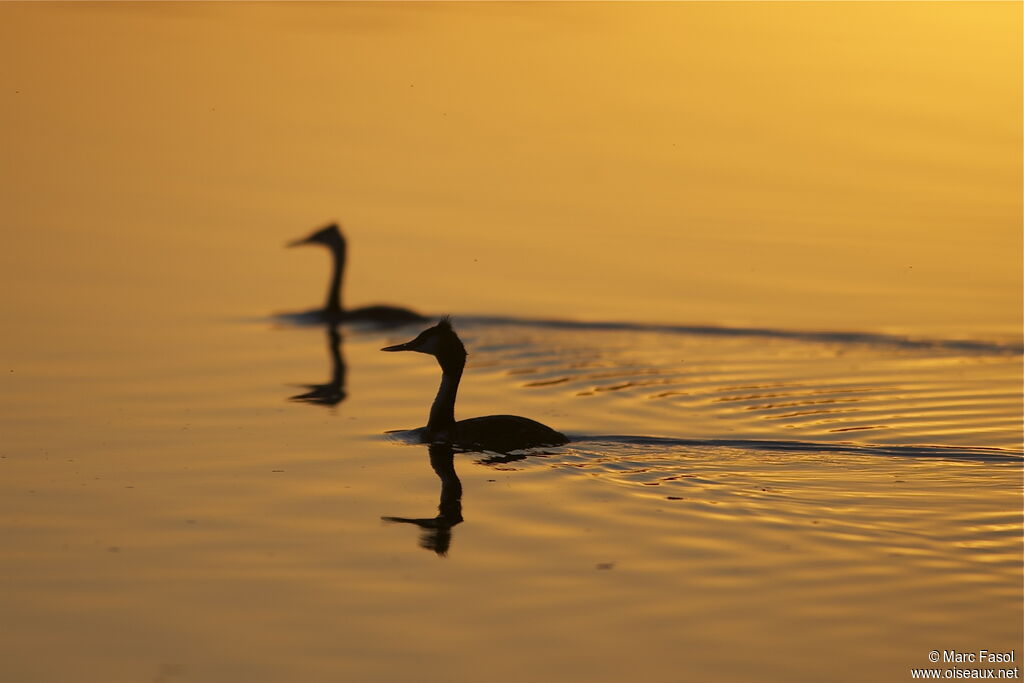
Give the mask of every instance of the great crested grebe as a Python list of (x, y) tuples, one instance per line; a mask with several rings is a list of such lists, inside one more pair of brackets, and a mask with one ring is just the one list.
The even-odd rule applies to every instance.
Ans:
[(333, 266), (325, 306), (302, 315), (301, 317), (313, 317), (319, 321), (336, 322), (342, 321), (367, 322), (382, 324), (399, 324), (427, 320), (424, 316), (405, 308), (385, 305), (376, 305), (346, 310), (342, 307), (341, 296), (342, 281), (345, 267), (347, 247), (346, 241), (337, 224), (333, 223), (304, 238), (290, 242), (285, 246), (292, 247), (316, 244), (326, 246), (332, 252)]
[(440, 387), (430, 410), (427, 426), (416, 431), (420, 440), (427, 443), (446, 442), (462, 449), (495, 451), (500, 453), (541, 446), (558, 446), (569, 442), (564, 435), (534, 420), (514, 415), (495, 415), (455, 421), (454, 412), (457, 391), (467, 358), (467, 351), (446, 316), (436, 325), (424, 331), (407, 343), (385, 347), (381, 351), (415, 351), (432, 355), (437, 359), (442, 371)]

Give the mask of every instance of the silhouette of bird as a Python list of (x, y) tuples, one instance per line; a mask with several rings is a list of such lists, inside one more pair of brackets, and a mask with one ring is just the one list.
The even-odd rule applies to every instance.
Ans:
[(332, 223), (304, 238), (290, 242), (285, 246), (292, 247), (310, 245), (320, 245), (329, 249), (332, 255), (332, 270), (324, 307), (298, 314), (285, 316), (297, 321), (326, 322), (364, 322), (382, 325), (395, 325), (427, 320), (425, 317), (409, 309), (387, 305), (375, 305), (345, 310), (342, 304), (342, 282), (346, 263), (347, 247), (346, 240), (337, 224)]
[(441, 367), (442, 377), (439, 389), (431, 408), (426, 426), (413, 431), (413, 436), (424, 442), (446, 442), (464, 450), (485, 450), (505, 453), (515, 450), (544, 446), (558, 446), (569, 442), (563, 434), (531, 419), (510, 415), (494, 415), (455, 421), (454, 410), (458, 388), (468, 356), (465, 348), (452, 326), (449, 318), (445, 317), (436, 325), (424, 331), (407, 343), (384, 347), (382, 351), (415, 351), (434, 356)]

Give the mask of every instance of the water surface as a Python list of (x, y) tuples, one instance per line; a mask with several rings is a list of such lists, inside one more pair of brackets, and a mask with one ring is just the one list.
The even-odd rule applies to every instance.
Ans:
[[(338, 4), (6, 4), (0, 7), (0, 118), (5, 130), (0, 358), (0, 679), (23, 682), (624, 680), (907, 680), (933, 649), (1008, 651), (1022, 643), (1020, 6), (1006, 3)], [(526, 454), (441, 453), (387, 438), (385, 431), (422, 426), (439, 377), (429, 357), (378, 352), (420, 330), (286, 325), (272, 314), (318, 305), (327, 276), (326, 254), (281, 248), (331, 219), (341, 219), (351, 244), (346, 300), (354, 305), (379, 301), (450, 314), (471, 353), (457, 408), (460, 418), (503, 412), (534, 417), (574, 437), (568, 446)]]

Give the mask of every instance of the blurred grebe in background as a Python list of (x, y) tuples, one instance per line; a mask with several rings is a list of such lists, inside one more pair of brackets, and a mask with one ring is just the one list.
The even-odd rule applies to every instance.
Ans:
[(445, 317), (436, 325), (424, 331), (407, 343), (384, 347), (382, 351), (415, 351), (435, 356), (442, 370), (442, 377), (439, 389), (431, 408), (426, 426), (414, 431), (419, 440), (426, 443), (445, 442), (464, 450), (487, 450), (501, 453), (540, 446), (558, 446), (569, 442), (564, 435), (534, 420), (514, 415), (495, 415), (456, 421), (454, 415), (456, 397), (467, 356), (465, 348), (452, 326), (449, 318)]
[(327, 247), (332, 255), (332, 271), (325, 304), (322, 309), (317, 309), (286, 317), (314, 322), (363, 322), (387, 325), (394, 325), (427, 320), (424, 316), (405, 308), (386, 305), (375, 305), (346, 310), (342, 306), (341, 290), (346, 261), (347, 243), (336, 222), (332, 223), (304, 238), (290, 242), (285, 246), (321, 245)]

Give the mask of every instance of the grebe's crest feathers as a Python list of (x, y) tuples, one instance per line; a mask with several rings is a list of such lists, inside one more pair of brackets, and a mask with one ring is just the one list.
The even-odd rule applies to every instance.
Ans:
[(452, 326), (450, 316), (443, 316), (436, 325), (423, 331), (414, 339), (406, 343), (383, 348), (384, 351), (415, 351), (439, 357), (447, 357), (460, 356), (464, 359), (468, 355), (463, 344)]
[(460, 355), (464, 358), (468, 355), (462, 342), (453, 328), (450, 315), (446, 315), (441, 318), (436, 326), (432, 328), (439, 340), (441, 349), (448, 354), (456, 354)]

